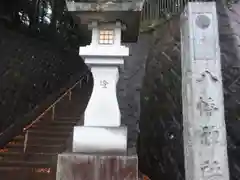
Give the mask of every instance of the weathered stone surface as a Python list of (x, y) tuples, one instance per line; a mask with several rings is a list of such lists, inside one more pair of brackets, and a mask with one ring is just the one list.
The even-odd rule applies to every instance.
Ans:
[[(147, 60), (143, 89), (141, 93), (141, 104), (140, 133), (138, 143), (139, 166), (141, 171), (149, 176), (153, 180), (163, 179), (174, 180), (184, 180), (184, 161), (182, 132), (181, 81), (180, 36), (179, 19), (179, 15), (167, 22), (153, 33), (155, 41)], [(240, 59), (239, 55), (240, 49), (238, 45), (239, 39), (240, 25), (238, 21), (240, 18), (240, 2), (233, 4), (230, 9), (224, 8), (220, 1), (217, 1), (219, 24), (221, 56), (224, 90), (225, 112), (228, 137), (228, 147), (229, 161), (231, 180), (236, 180), (240, 178), (239, 143), (239, 131), (240, 125), (239, 120), (239, 86), (238, 80), (240, 75), (240, 69), (239, 67)]]
[(118, 180), (124, 180), (122, 179), (131, 180), (138, 180), (138, 160), (137, 156), (107, 156), (91, 155), (72, 153), (63, 153), (58, 156), (57, 176), (57, 180), (113, 180), (111, 179)]
[[(181, 15), (180, 21), (181, 23), (181, 49), (183, 53), (181, 53), (182, 89), (182, 103), (183, 131), (185, 163), (185, 180), (191, 180), (208, 179), (229, 180), (229, 174), (227, 150), (226, 131), (225, 125), (224, 108), (223, 92), (220, 55), (219, 38), (218, 26), (218, 18), (216, 12), (215, 2), (209, 2), (207, 3), (189, 3), (185, 10)], [(192, 48), (188, 46), (192, 43)], [(211, 17), (209, 14), (211, 11)]]

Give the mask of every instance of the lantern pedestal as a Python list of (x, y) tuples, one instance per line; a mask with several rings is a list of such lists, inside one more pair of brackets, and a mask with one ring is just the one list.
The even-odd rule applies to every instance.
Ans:
[(58, 162), (57, 175), (57, 180), (125, 180), (123, 179), (132, 180), (138, 180), (138, 161), (137, 156), (108, 156), (104, 155), (100, 156), (95, 155), (73, 154), (63, 153), (58, 156)]

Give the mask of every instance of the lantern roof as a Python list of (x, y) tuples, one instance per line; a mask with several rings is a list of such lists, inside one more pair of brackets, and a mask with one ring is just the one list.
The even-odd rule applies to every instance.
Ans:
[(95, 21), (100, 24), (105, 23), (111, 23), (120, 22), (125, 27), (122, 36), (122, 42), (136, 42), (138, 38), (140, 22), (141, 17), (141, 13), (143, 6), (145, 0), (66, 0), (67, 9), (72, 14), (74, 21), (78, 24), (80, 29), (86, 29), (88, 25)]

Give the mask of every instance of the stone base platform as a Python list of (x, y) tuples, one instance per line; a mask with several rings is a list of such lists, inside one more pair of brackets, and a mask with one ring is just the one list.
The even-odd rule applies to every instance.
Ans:
[(137, 156), (117, 156), (97, 155), (93, 155), (74, 153), (63, 153), (58, 155), (58, 159), (57, 170), (56, 180), (138, 180), (138, 160)]

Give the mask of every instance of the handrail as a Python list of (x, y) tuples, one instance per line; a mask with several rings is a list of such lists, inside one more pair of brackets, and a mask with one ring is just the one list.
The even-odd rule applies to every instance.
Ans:
[(85, 76), (86, 75), (88, 75), (88, 73), (84, 74), (83, 76), (81, 76), (80, 80), (77, 81), (73, 86), (66, 90), (64, 94), (63, 94), (55, 101), (42, 113), (33, 121), (32, 122), (32, 123), (26, 126), (23, 130), (23, 132), (25, 132), (32, 126), (37, 122), (48, 112), (57, 105), (57, 103), (61, 101), (64, 97), (70, 93), (71, 93), (72, 90), (80, 83), (81, 83), (81, 82)]
[[(54, 115), (54, 108), (57, 103), (64, 97), (69, 93), (70, 93), (73, 88), (75, 88), (77, 84), (79, 84), (87, 75), (87, 79), (89, 79), (90, 73), (89, 69), (85, 69), (82, 73), (80, 73), (77, 75), (71, 76), (70, 81), (65, 87), (64, 90), (61, 90), (57, 93), (55, 93), (48, 97), (45, 101), (46, 105), (42, 104), (41, 106), (37, 106), (30, 112), (25, 115), (21, 119), (21, 120), (16, 121), (7, 127), (4, 131), (0, 132), (0, 139), (1, 139), (0, 143), (0, 147), (2, 147), (7, 143), (15, 136), (23, 132), (26, 133), (26, 131), (44, 115), (50, 110), (52, 109), (53, 111), (52, 115)], [(73, 87), (71, 84), (73, 84), (74, 83)], [(71, 86), (71, 88), (67, 87)], [(31, 120), (34, 119), (34, 121)]]

